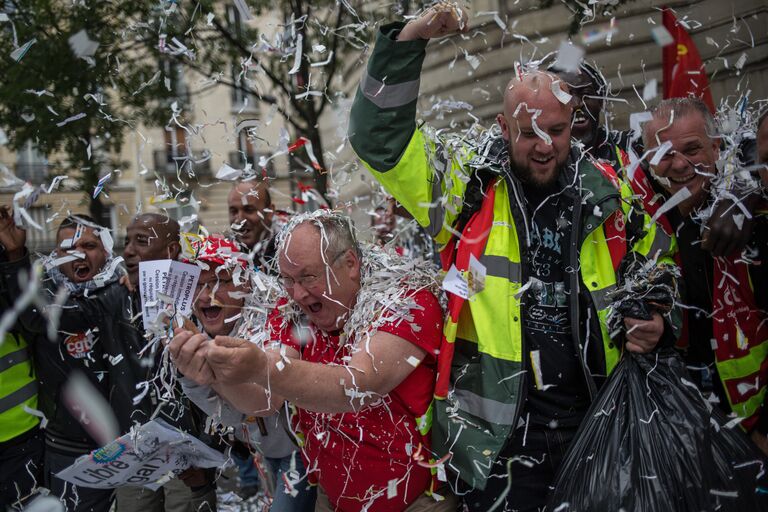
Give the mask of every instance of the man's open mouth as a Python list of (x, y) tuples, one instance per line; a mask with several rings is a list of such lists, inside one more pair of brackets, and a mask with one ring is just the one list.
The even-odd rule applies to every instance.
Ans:
[(318, 302), (316, 303), (310, 304), (306, 307), (310, 310), (309, 311), (316, 314), (317, 313), (322, 309), (322, 303)]
[(90, 268), (88, 264), (79, 262), (73, 265), (73, 271), (76, 278), (82, 280), (86, 279), (90, 273)]
[(211, 321), (216, 320), (220, 317), (222, 312), (222, 308), (218, 306), (210, 306), (201, 308), (201, 312), (205, 320)]

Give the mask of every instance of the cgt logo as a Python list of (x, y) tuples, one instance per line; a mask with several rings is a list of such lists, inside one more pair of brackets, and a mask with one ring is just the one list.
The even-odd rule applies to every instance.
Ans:
[(90, 332), (77, 333), (66, 338), (64, 342), (67, 351), (70, 356), (76, 359), (82, 359), (87, 357), (95, 343), (95, 339), (92, 333)]

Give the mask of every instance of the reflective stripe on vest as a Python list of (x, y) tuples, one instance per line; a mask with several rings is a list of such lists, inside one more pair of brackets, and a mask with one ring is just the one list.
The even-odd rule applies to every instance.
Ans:
[(0, 442), (4, 442), (14, 438), (28, 431), (39, 423), (39, 418), (26, 412), (23, 408), (37, 409), (37, 382), (34, 376), (26, 342), (22, 337), (7, 333), (4, 342), (0, 347)]
[(746, 429), (751, 431), (757, 421), (765, 397), (768, 374), (768, 315), (757, 307), (749, 274), (749, 266), (743, 261), (737, 263), (734, 256), (724, 259), (720, 258), (714, 259), (713, 322), (713, 334), (716, 344), (714, 351), (718, 374), (726, 392), (732, 411), (745, 419), (741, 425)]

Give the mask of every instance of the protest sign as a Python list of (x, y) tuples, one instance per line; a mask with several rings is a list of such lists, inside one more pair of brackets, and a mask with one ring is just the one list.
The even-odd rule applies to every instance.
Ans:
[(175, 475), (192, 466), (202, 468), (222, 466), (226, 461), (227, 457), (206, 445), (198, 439), (171, 427), (162, 420), (157, 419), (146, 423), (106, 445), (80, 458), (72, 465), (57, 474), (59, 478), (81, 487), (105, 489), (126, 486), (142, 486), (154, 491)]
[(154, 260), (139, 263), (139, 282), (144, 328), (150, 330), (152, 324), (160, 311), (165, 309), (168, 305), (172, 305), (176, 313), (185, 316), (190, 314), (195, 291), (201, 268), (193, 265), (171, 260)]

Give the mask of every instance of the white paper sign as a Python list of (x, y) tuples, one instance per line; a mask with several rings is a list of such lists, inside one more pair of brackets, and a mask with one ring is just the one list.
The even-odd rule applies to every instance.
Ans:
[(203, 468), (218, 467), (224, 465), (227, 459), (224, 455), (209, 447), (199, 440), (170, 426), (162, 420), (156, 418), (133, 431), (118, 438), (105, 446), (79, 458), (74, 464), (55, 475), (68, 482), (83, 487), (105, 489), (126, 486), (141, 486), (156, 490), (170, 477), (192, 466)]
[(450, 269), (446, 274), (442, 284), (443, 289), (460, 297), (465, 299), (469, 299), (469, 288), (466, 281), (458, 270), (455, 265), (451, 265)]
[(468, 288), (471, 296), (485, 289), (485, 285), (487, 270), (485, 266), (472, 254), (470, 254), (468, 279)]
[(143, 316), (143, 322), (145, 329), (149, 329), (160, 311), (165, 309), (168, 302), (172, 303), (177, 314), (187, 317), (190, 313), (201, 268), (197, 266), (168, 259), (139, 262), (139, 287)]

